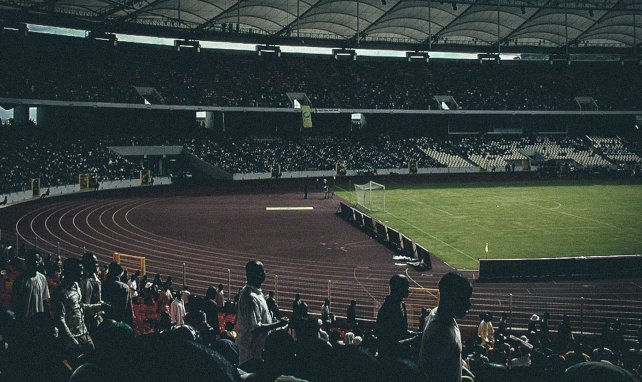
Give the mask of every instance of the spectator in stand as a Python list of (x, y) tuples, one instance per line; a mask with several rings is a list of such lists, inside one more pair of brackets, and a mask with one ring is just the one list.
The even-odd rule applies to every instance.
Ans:
[(265, 340), (270, 331), (287, 325), (287, 320), (273, 321), (261, 289), (261, 285), (265, 281), (266, 273), (263, 265), (260, 261), (252, 260), (245, 265), (246, 277), (247, 281), (240, 294), (238, 306), (238, 314), (237, 319), (238, 333), (236, 341), (239, 348), (239, 362), (241, 365), (246, 362), (254, 359), (259, 360), (262, 358), (262, 353)]
[(330, 314), (330, 303), (331, 305), (330, 299), (326, 298), (321, 308), (321, 320), (324, 327), (328, 327), (331, 326), (332, 322)]
[[(169, 313), (170, 306), (173, 301), (174, 292), (170, 289), (168, 289), (163, 285), (163, 290), (158, 294), (157, 305), (157, 312), (161, 313), (162, 312)], [(148, 287), (144, 289), (144, 295), (146, 295), (149, 300), (149, 305), (153, 304), (153, 288), (152, 283), (148, 282), (146, 284)]]
[(419, 365), (430, 380), (445, 382), (461, 382), (463, 374), (468, 374), (462, 359), (462, 344), (460, 331), (455, 318), (464, 318), (471, 306), (472, 287), (469, 281), (458, 273), (450, 272), (442, 277), (439, 283), (440, 300), (438, 306), (431, 311), (423, 334), (419, 356)]
[(550, 347), (551, 342), (550, 338), (550, 334), (549, 323), (550, 315), (548, 312), (544, 312), (542, 316), (542, 320), (540, 325), (539, 334), (540, 338), (540, 342), (543, 347)]
[(572, 331), (570, 319), (568, 315), (564, 314), (561, 322), (558, 329), (558, 342), (559, 346), (562, 351), (567, 351), (574, 342), (574, 337)]
[(186, 309), (182, 297), (181, 291), (177, 291), (174, 296), (174, 300), (171, 303), (169, 310), (169, 314), (170, 320), (173, 325), (184, 325), (184, 318), (186, 314)]
[(160, 290), (162, 289), (164, 285), (167, 286), (163, 282), (159, 273), (156, 273), (152, 282), (154, 288), (158, 289), (156, 290)]
[(488, 348), (494, 346), (494, 329), (492, 323), (492, 314), (489, 312), (482, 314), (481, 321), (478, 327), (478, 335), (481, 340), (481, 346)]
[(301, 299), (300, 294), (296, 293), (292, 304), (292, 313), (290, 319), (290, 320), (294, 320), (298, 319), (303, 316), (303, 302)]
[(392, 358), (405, 357), (409, 355), (410, 344), (418, 336), (408, 330), (408, 324), (407, 313), (404, 299), (408, 297), (410, 284), (406, 276), (399, 274), (395, 274), (389, 279), (390, 293), (385, 300), (378, 312), (376, 322), (376, 331), (379, 342), (379, 357), (388, 357)]
[[(91, 252), (85, 252), (82, 257), (83, 275), (79, 282), (82, 298), (82, 302), (86, 304), (99, 304), (103, 302), (102, 297), (102, 284), (98, 276), (99, 266), (97, 258), (95, 254)], [(85, 317), (85, 321), (88, 326), (88, 329), (92, 332), (99, 326), (103, 319), (101, 312), (97, 314), (93, 314)]]
[(219, 308), (219, 309), (223, 310), (225, 307), (225, 301), (224, 288), (223, 284), (219, 284), (217, 289), (216, 302)]
[(206, 318), (206, 314), (201, 310), (188, 313), (185, 317), (186, 324), (194, 328), (199, 334), (200, 339), (203, 344), (209, 347), (215, 342), (218, 334), (218, 331), (208, 324)]
[(124, 283), (120, 281), (121, 277), (123, 274), (123, 269), (121, 265), (115, 262), (111, 262), (109, 265), (109, 271), (107, 279), (103, 287), (103, 295), (104, 301), (110, 304), (111, 308), (110, 312), (107, 316), (115, 321), (125, 323), (133, 327), (133, 321), (134, 317), (131, 296), (129, 292), (129, 287)]
[(355, 300), (351, 300), (350, 304), (347, 309), (346, 314), (346, 321), (348, 329), (353, 329), (359, 326), (358, 325), (356, 314), (356, 309), (357, 301)]
[(220, 334), (221, 339), (226, 339), (235, 342), (238, 334), (235, 330), (234, 327), (234, 323), (230, 321), (226, 321), (224, 331)]
[(14, 281), (11, 292), (12, 304), (16, 319), (21, 320), (26, 320), (40, 312), (48, 312), (48, 301), (50, 297), (47, 281), (45, 276), (37, 270), (42, 264), (40, 253), (31, 251), (25, 255), (25, 272)]
[(498, 338), (502, 339), (507, 338), (510, 334), (508, 324), (508, 317), (506, 313), (502, 311), (500, 318), (500, 319), (496, 333)]
[(329, 365), (334, 365), (335, 360), (332, 346), (330, 344), (319, 337), (319, 330), (318, 319), (310, 317), (303, 317), (297, 330), (296, 347), (296, 359), (295, 364), (297, 368), (296, 376), (311, 381), (331, 381), (336, 380), (329, 369)]
[(140, 273), (142, 273), (138, 270), (136, 270), (131, 276), (127, 282), (128, 288), (129, 286), (130, 296), (131, 298), (133, 303), (138, 303), (138, 295), (139, 295), (138, 291)]
[(204, 312), (206, 315), (206, 320), (208, 324), (218, 332), (220, 331), (220, 324), (219, 320), (218, 315), (220, 308), (216, 302), (217, 291), (214, 286), (210, 286), (207, 290), (204, 298), (203, 307)]
[(94, 350), (94, 345), (84, 320), (84, 316), (91, 316), (107, 308), (108, 304), (87, 304), (83, 303), (80, 288), (78, 284), (83, 272), (83, 267), (79, 260), (72, 258), (68, 258), (63, 264), (62, 278), (61, 282), (54, 292), (54, 318), (59, 331), (59, 335), (63, 342), (66, 352), (72, 356), (78, 356), (82, 354), (89, 353)]
[(564, 378), (564, 382), (601, 382), (605, 381), (614, 382), (637, 382), (638, 380), (633, 374), (626, 370), (609, 362), (582, 362), (568, 368), (565, 373)]
[(418, 332), (423, 332), (425, 326), (426, 320), (428, 316), (429, 312), (427, 308), (426, 307), (422, 307), (421, 309), (421, 313), (419, 319), (418, 328)]
[(273, 320), (279, 319), (281, 318), (281, 314), (279, 310), (278, 305), (275, 299), (275, 295), (273, 291), (269, 291), (268, 293), (268, 297), (266, 300), (267, 305), (270, 312), (272, 316)]
[(295, 344), (293, 339), (285, 330), (277, 330), (271, 332), (266, 339), (263, 352), (263, 365), (257, 373), (256, 380), (262, 382), (272, 382), (278, 379), (279, 380), (296, 382), (298, 380), (293, 377), (295, 366)]

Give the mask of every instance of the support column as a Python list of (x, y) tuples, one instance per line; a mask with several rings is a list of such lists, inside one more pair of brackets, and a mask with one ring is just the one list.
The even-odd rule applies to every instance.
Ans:
[(25, 125), (28, 123), (29, 119), (29, 108), (28, 106), (20, 105), (16, 105), (13, 110), (13, 115), (14, 123), (17, 125)]
[(208, 111), (205, 113), (204, 127), (207, 129), (213, 129), (215, 126), (215, 120), (216, 112)]

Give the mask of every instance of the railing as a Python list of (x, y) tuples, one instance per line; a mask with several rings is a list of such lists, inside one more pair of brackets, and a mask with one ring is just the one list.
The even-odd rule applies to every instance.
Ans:
[[(553, 332), (564, 314), (571, 318), (573, 329), (579, 335), (600, 333), (605, 321), (619, 319), (626, 339), (636, 338), (642, 311), (642, 301), (621, 296), (613, 299), (574, 296), (560, 297), (524, 294), (482, 293), (473, 293), (472, 307), (467, 316), (459, 322), (464, 326), (477, 326), (479, 314), (491, 311), (496, 318), (503, 312), (508, 314), (510, 327), (514, 330), (525, 330), (532, 313), (541, 316), (546, 311), (551, 315), (550, 325)], [(301, 276), (270, 274), (262, 288), (264, 292), (273, 291), (283, 310), (289, 311), (295, 294), (300, 293), (303, 300), (307, 302), (311, 313), (318, 314), (325, 298), (329, 298), (332, 303), (331, 311), (339, 317), (344, 317), (351, 300), (357, 300), (357, 315), (359, 319), (374, 320), (388, 292), (387, 286), (373, 283), (357, 284), (342, 280), (329, 280), (323, 285), (304, 285), (305, 276), (303, 270)], [(184, 262), (177, 266), (167, 266), (149, 261), (147, 271), (150, 276), (156, 273), (172, 277), (176, 285), (187, 284), (194, 293), (203, 294), (209, 285), (225, 284), (229, 299), (234, 297), (236, 293), (245, 283), (245, 276), (242, 267), (228, 268), (223, 264), (215, 270), (204, 273), (198, 264)], [(67, 243), (53, 242), (36, 237), (13, 232), (0, 231), (0, 241), (12, 244), (12, 255), (22, 256), (26, 250), (37, 249), (45, 258), (49, 253), (63, 257), (80, 257), (87, 249), (95, 252), (101, 261), (110, 261), (113, 253), (102, 253), (94, 248)], [(421, 307), (433, 308), (438, 300), (429, 294), (412, 294), (406, 302), (410, 328), (416, 328)], [(19, 252), (15, 253), (15, 248), (20, 248)]]

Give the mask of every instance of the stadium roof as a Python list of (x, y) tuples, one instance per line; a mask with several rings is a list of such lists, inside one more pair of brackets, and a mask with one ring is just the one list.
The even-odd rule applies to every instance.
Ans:
[(630, 48), (639, 46), (642, 38), (642, 1), (636, 0), (430, 0), (0, 0), (0, 18), (14, 22), (44, 23), (49, 26), (80, 27), (118, 33), (146, 31), (151, 34), (195, 39), (215, 36), (219, 40), (274, 41), (278, 43), (288, 39), (304, 44), (321, 41), (339, 46), (364, 46), (368, 44), (403, 44), (420, 48), (450, 47), (450, 49), (497, 51), (498, 45), (502, 51), (525, 49), (543, 51), (568, 46), (578, 48)]

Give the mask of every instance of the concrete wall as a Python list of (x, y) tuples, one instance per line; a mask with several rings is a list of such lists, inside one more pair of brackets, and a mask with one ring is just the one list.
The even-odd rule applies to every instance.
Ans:
[[(141, 187), (140, 179), (136, 178), (136, 179), (112, 181), (104, 181), (100, 182), (100, 190), (106, 190), (121, 189), (137, 187)], [(26, 202), (39, 199), (38, 195), (34, 197), (31, 190), (29, 190), (7, 194), (7, 205), (18, 203)], [(49, 197), (68, 195), (81, 192), (78, 184), (50, 187), (50, 193)], [(167, 185), (172, 184), (171, 178), (167, 177), (155, 177), (153, 186)], [(43, 187), (41, 190), (41, 194), (46, 192), (47, 188)], [(92, 190), (85, 190), (81, 193), (92, 192), (96, 192)], [(150, 187), (149, 184), (143, 187)], [(1, 208), (5, 206), (0, 206)]]

